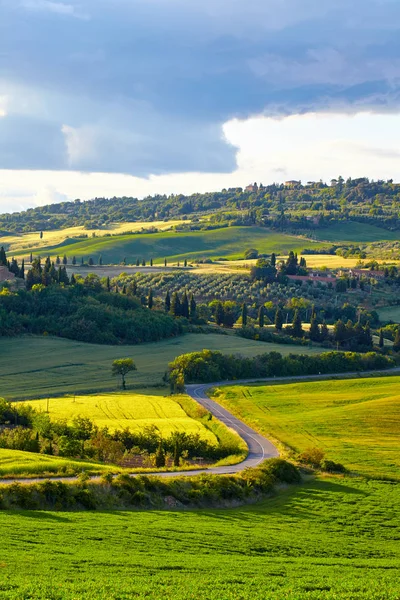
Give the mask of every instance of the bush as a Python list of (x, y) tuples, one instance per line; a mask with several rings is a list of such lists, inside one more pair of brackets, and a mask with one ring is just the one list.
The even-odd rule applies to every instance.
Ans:
[(320, 466), (322, 471), (325, 471), (329, 473), (344, 473), (348, 470), (340, 463), (336, 463), (333, 461), (325, 459), (324, 461), (323, 459)]
[(321, 467), (322, 460), (324, 459), (324, 452), (322, 449), (314, 447), (315, 448), (309, 448), (299, 455), (299, 461), (304, 464), (308, 465), (314, 468), (317, 468)]

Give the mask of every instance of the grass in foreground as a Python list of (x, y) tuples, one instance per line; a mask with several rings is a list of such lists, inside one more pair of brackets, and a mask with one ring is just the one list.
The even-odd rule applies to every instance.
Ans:
[(87, 344), (60, 338), (40, 337), (3, 338), (0, 347), (1, 362), (0, 385), (1, 395), (7, 399), (36, 398), (68, 393), (110, 390), (117, 388), (117, 380), (111, 376), (111, 364), (114, 359), (125, 357), (133, 357), (139, 370), (127, 379), (128, 385), (143, 386), (161, 385), (163, 376), (169, 363), (182, 354), (205, 349), (218, 350), (224, 353), (239, 353), (245, 356), (255, 356), (264, 352), (277, 351), (285, 355), (292, 352), (303, 353), (319, 353), (320, 349), (297, 346), (270, 344), (249, 340), (236, 336), (213, 334), (189, 334), (155, 343), (132, 346), (111, 346)]
[(298, 600), (397, 600), (400, 584), (399, 506), (400, 502), (400, 486), (389, 482), (365, 481), (354, 478), (328, 478), (315, 480), (289, 490), (258, 505), (225, 510), (81, 513), (43, 512), (0, 512), (0, 527), (2, 538), (0, 597), (9, 600), (28, 598), (39, 600), (69, 600), (80, 598), (87, 600), (146, 599), (259, 600), (277, 599)]
[[(169, 437), (173, 431), (181, 431), (190, 434), (199, 434), (201, 438), (206, 439), (212, 444), (217, 444), (216, 437), (198, 421), (188, 415), (175, 398), (166, 396), (164, 391), (150, 389), (145, 391), (89, 395), (90, 396), (70, 396), (53, 398), (48, 401), (49, 415), (52, 420), (66, 419), (69, 423), (77, 416), (86, 417), (92, 420), (99, 428), (108, 427), (110, 431), (128, 428), (132, 431), (139, 431), (148, 426), (156, 426), (164, 438)], [(34, 400), (27, 403), (37, 410), (43, 412), (47, 410), (47, 400)]]
[(399, 391), (400, 377), (314, 382), (280, 385), (260, 385), (223, 387), (215, 390), (214, 398), (234, 413), (265, 434), (300, 452), (310, 447), (320, 447), (325, 451), (327, 458), (344, 464), (347, 468), (376, 477), (383, 476), (399, 478), (400, 458), (400, 395)]

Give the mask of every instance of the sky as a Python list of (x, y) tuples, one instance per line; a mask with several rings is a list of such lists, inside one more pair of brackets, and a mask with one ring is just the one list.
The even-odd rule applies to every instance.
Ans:
[(126, 195), (141, 197), (157, 193), (191, 193), (246, 185), (254, 180), (266, 184), (291, 179), (328, 181), (337, 175), (400, 180), (400, 2), (394, 0), (202, 0), (0, 0), (0, 212), (11, 211), (68, 199)]

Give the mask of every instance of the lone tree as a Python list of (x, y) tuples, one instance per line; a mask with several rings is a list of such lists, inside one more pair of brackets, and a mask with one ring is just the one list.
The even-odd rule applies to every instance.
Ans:
[(121, 359), (113, 360), (112, 367), (112, 376), (121, 376), (122, 389), (126, 389), (125, 377), (129, 372), (138, 370), (132, 358), (125, 358)]

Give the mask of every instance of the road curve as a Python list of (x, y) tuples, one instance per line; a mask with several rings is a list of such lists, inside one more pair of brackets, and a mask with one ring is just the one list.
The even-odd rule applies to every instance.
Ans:
[[(329, 374), (282, 377), (257, 378), (228, 381), (223, 381), (205, 384), (191, 384), (186, 386), (187, 394), (209, 411), (220, 421), (237, 432), (246, 443), (249, 449), (247, 459), (235, 465), (191, 470), (187, 471), (153, 472), (143, 474), (163, 477), (186, 476), (192, 476), (204, 473), (221, 475), (238, 473), (247, 468), (256, 466), (266, 459), (280, 456), (278, 449), (267, 439), (248, 426), (215, 401), (210, 399), (206, 392), (210, 389), (216, 387), (234, 385), (245, 385), (251, 383), (286, 382), (295, 382), (360, 377), (373, 375), (377, 377), (387, 375), (400, 373), (400, 367), (382, 371), (352, 372), (337, 374)], [(0, 485), (10, 485), (16, 483), (29, 484), (46, 480), (66, 482), (78, 481), (78, 477), (49, 477), (47, 478), (20, 478), (0, 480)], [(100, 476), (92, 476), (90, 481), (100, 481)], [(144, 473), (131, 473), (130, 477), (135, 477)]]
[[(279, 450), (268, 440), (249, 427), (216, 402), (210, 399), (207, 394), (207, 390), (219, 384), (218, 382), (213, 384), (196, 384), (187, 386), (186, 391), (194, 400), (200, 404), (227, 426), (235, 430), (246, 443), (249, 449), (248, 455), (244, 461), (235, 465), (217, 467), (213, 467), (205, 469), (196, 469), (185, 471), (155, 472), (143, 474), (163, 477), (186, 476), (191, 476), (198, 475), (202, 473), (223, 475), (221, 474), (235, 474), (249, 467), (254, 467), (261, 463), (265, 459), (279, 456)], [(47, 478), (20, 478), (0, 480), (0, 485), (11, 485), (15, 483), (26, 484), (38, 483), (45, 480), (65, 482), (73, 482), (79, 479), (76, 477), (49, 477)], [(100, 481), (100, 476), (91, 476), (90, 481)], [(134, 477), (140, 475), (140, 473), (133, 473), (129, 476)], [(224, 384), (235, 383), (241, 382), (224, 382)]]

